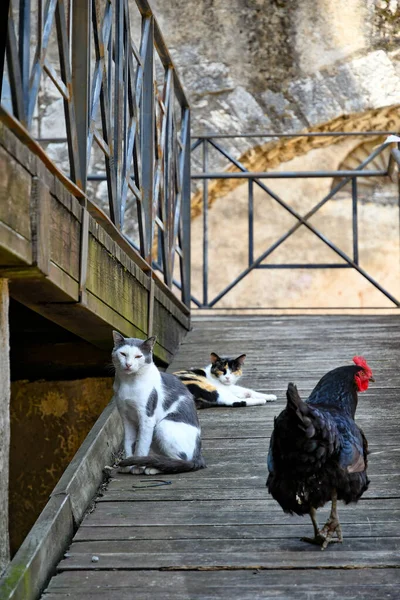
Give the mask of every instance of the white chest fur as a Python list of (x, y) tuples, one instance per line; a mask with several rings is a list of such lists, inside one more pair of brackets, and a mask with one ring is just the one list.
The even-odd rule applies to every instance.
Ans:
[(138, 373), (125, 375), (119, 374), (114, 383), (114, 390), (116, 398), (120, 408), (124, 410), (134, 409), (139, 412), (145, 411), (149, 397), (155, 388), (159, 399), (162, 394), (162, 389), (161, 378), (158, 370), (152, 363), (142, 368)]

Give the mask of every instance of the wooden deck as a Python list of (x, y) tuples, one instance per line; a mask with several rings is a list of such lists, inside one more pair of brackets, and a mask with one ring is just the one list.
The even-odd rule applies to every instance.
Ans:
[[(279, 401), (264, 407), (240, 409), (213, 409), (200, 412), (207, 469), (196, 473), (162, 477), (172, 485), (137, 488), (151, 484), (151, 480), (120, 475), (111, 482), (91, 513), (86, 516), (42, 599), (119, 600), (144, 599), (169, 600), (225, 598), (243, 600), (264, 599), (295, 600), (326, 599), (398, 599), (400, 595), (400, 445), (399, 436), (400, 414), (400, 318), (396, 316), (330, 317), (217, 317), (194, 320), (194, 327), (183, 343), (170, 369), (206, 364), (210, 350), (231, 355), (247, 352), (247, 366), (243, 383), (264, 391), (277, 392)], [(356, 506), (340, 507), (339, 512), (344, 534), (344, 545), (333, 545), (323, 552), (300, 541), (300, 536), (312, 534), (310, 519), (286, 516), (266, 491), (266, 458), (274, 416), (283, 408), (287, 382), (295, 381), (303, 398), (325, 372), (337, 366), (350, 363), (354, 354), (364, 354), (373, 370), (376, 381), (359, 399), (358, 419), (370, 442), (370, 489)], [(321, 523), (328, 510), (320, 510)]]

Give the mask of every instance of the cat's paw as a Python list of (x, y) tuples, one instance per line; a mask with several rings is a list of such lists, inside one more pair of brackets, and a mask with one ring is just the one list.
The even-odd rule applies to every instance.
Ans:
[(133, 466), (129, 467), (130, 471), (129, 472), (133, 475), (142, 475), (145, 471), (145, 467), (141, 466)]
[(116, 476), (115, 475), (118, 471), (118, 470), (115, 466), (111, 466), (107, 465), (103, 467), (103, 473), (107, 478), (111, 478)]
[(272, 394), (263, 394), (263, 399), (265, 400), (265, 404), (266, 403), (272, 402), (277, 400), (277, 396)]
[(117, 468), (117, 472), (123, 474), (130, 474), (131, 472), (132, 467), (128, 466), (124, 467), (119, 467)]
[(266, 400), (267, 404), (268, 402), (272, 402), (277, 400), (277, 396), (273, 394), (268, 394), (270, 395), (266, 395)]
[(161, 473), (161, 471), (153, 467), (146, 467), (144, 471), (144, 474), (147, 475), (155, 475)]

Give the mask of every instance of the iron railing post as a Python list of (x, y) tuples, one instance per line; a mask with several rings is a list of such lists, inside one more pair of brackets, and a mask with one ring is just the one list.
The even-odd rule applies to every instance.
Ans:
[(397, 165), (397, 187), (398, 197), (399, 217), (399, 246), (400, 244), (400, 143), (396, 143), (396, 149), (392, 152), (398, 155), (398, 160), (396, 161)]
[(353, 261), (357, 266), (359, 262), (358, 239), (358, 216), (357, 193), (357, 178), (353, 176), (352, 181), (352, 214), (353, 236)]
[(114, 201), (110, 207), (111, 217), (116, 226), (120, 229), (122, 225), (121, 220), (122, 163), (123, 157), (123, 126), (124, 112), (123, 108), (124, 102), (124, 81), (123, 77), (124, 57), (124, 39), (123, 22), (124, 13), (123, 0), (115, 0), (114, 5), (115, 24), (114, 47), (114, 154), (113, 161), (114, 175), (116, 182), (116, 193)]
[(72, 85), (74, 100), (80, 170), (80, 180), (75, 182), (84, 191), (86, 191), (87, 183), (87, 171), (88, 163), (87, 150), (88, 128), (89, 101), (90, 95), (90, 35), (91, 13), (91, 0), (71, 0), (72, 20), (72, 35), (71, 54), (72, 76)]
[[(70, 177), (75, 184), (81, 185), (77, 182), (82, 182), (81, 168), (78, 144), (78, 138), (73, 88), (72, 84), (71, 63), (68, 35), (67, 17), (64, 2), (59, 0), (56, 4), (55, 9), (55, 18), (58, 41), (61, 81), (65, 90), (62, 94), (63, 98), (64, 110), (68, 150), (70, 166)], [(48, 66), (44, 65), (45, 70), (51, 73)]]
[(186, 306), (190, 307), (191, 295), (191, 238), (190, 234), (191, 226), (191, 202), (190, 157), (190, 149), (191, 145), (190, 136), (190, 110), (186, 107), (184, 110), (184, 115), (185, 127), (183, 143), (183, 158), (184, 164), (183, 168), (182, 181), (182, 240), (183, 262), (181, 270), (182, 294), (182, 300)]
[[(87, 157), (88, 141), (89, 103), (91, 87), (90, 82), (90, 46), (91, 24), (91, 0), (72, 0), (71, 5), (72, 16), (71, 21), (71, 52), (72, 86), (75, 108), (75, 112), (80, 173), (80, 179), (76, 182), (82, 190), (86, 192), (87, 182), (88, 156)], [(80, 263), (79, 288), (80, 302), (85, 304), (87, 300), (86, 284), (87, 276), (89, 234), (89, 214), (84, 202), (82, 208), (82, 214), (80, 248)]]
[(26, 127), (27, 120), (26, 122), (27, 109), (29, 102), (29, 90), (30, 68), (30, 26), (31, 4), (30, 0), (20, 0), (19, 7), (19, 55), (21, 78), (23, 98), (23, 103), (24, 112), (23, 121)]
[[(7, 38), (8, 21), (9, 15), (8, 16), (9, 10), (10, 0), (3, 0), (3, 4), (0, 11), (0, 18), (1, 16), (0, 25), (0, 40), (6, 40)], [(2, 89), (4, 74), (4, 70), (6, 50), (6, 44), (2, 43), (0, 49), (0, 99), (2, 95)]]
[(248, 183), (248, 265), (251, 266), (254, 261), (254, 180), (249, 178)]
[[(207, 307), (208, 303), (208, 179), (203, 179), (203, 307)], [(208, 139), (203, 139), (203, 152), (202, 161), (203, 173), (208, 173)]]
[(145, 219), (145, 253), (144, 257), (148, 264), (152, 265), (152, 251), (154, 224), (153, 206), (154, 186), (154, 148), (155, 128), (154, 93), (154, 59), (153, 55), (154, 49), (154, 26), (153, 17), (149, 16), (144, 19), (143, 26), (149, 20), (150, 29), (145, 50), (144, 59), (144, 67), (141, 106), (141, 138), (142, 160), (142, 175), (141, 179), (142, 187), (142, 203), (144, 207)]
[(175, 150), (173, 142), (174, 128), (173, 113), (174, 115), (173, 92), (173, 69), (168, 69), (164, 94), (164, 105), (166, 108), (166, 113), (162, 119), (163, 125), (161, 136), (164, 134), (163, 145), (161, 142), (161, 153), (164, 148), (163, 156), (158, 159), (163, 161), (164, 189), (164, 194), (160, 194), (160, 201), (163, 201), (165, 209), (165, 222), (167, 226), (163, 232), (163, 262), (164, 280), (167, 285), (171, 285), (173, 277), (173, 267), (175, 248), (175, 240), (173, 239), (175, 203), (174, 190), (175, 182), (173, 169), (175, 157)]

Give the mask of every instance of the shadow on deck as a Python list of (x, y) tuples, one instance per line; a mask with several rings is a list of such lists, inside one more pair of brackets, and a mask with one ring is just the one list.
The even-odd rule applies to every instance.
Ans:
[[(241, 600), (259, 598), (267, 599), (353, 598), (394, 599), (399, 597), (400, 571), (400, 540), (398, 526), (400, 519), (400, 451), (398, 437), (400, 414), (398, 409), (400, 324), (396, 316), (297, 317), (213, 317), (195, 319), (193, 329), (182, 345), (169, 370), (205, 364), (210, 351), (231, 354), (248, 353), (243, 383), (262, 391), (278, 393), (278, 402), (261, 407), (238, 409), (212, 409), (200, 413), (208, 469), (195, 473), (164, 477), (172, 485), (139, 489), (141, 479), (119, 475), (98, 498), (95, 510), (86, 516), (43, 596), (43, 600), (60, 600), (69, 597), (85, 600), (170, 599), (236, 598)], [(274, 416), (283, 408), (287, 383), (295, 380), (304, 398), (324, 373), (337, 366), (350, 363), (354, 354), (365, 355), (374, 372), (376, 383), (359, 399), (358, 420), (368, 438), (371, 450), (369, 472), (372, 484), (357, 506), (340, 507), (339, 512), (343, 527), (344, 544), (330, 547), (324, 552), (300, 542), (299, 537), (312, 533), (310, 519), (286, 516), (266, 491), (266, 458)], [(320, 510), (320, 522), (328, 511)]]

